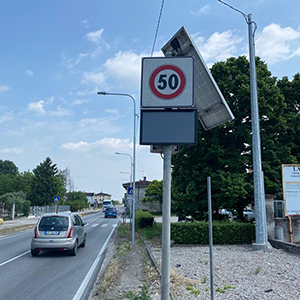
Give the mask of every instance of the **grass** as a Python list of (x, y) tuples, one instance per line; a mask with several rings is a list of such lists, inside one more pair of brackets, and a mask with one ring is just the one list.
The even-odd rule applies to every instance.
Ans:
[(100, 286), (99, 285), (98, 292), (95, 294), (99, 294), (99, 292), (103, 293), (107, 290), (114, 278), (118, 275), (120, 268), (120, 260), (118, 257), (114, 257), (111, 262), (106, 271), (103, 279)]
[(119, 226), (118, 229), (117, 235), (119, 238), (130, 239), (131, 235), (131, 226), (128, 224), (123, 224)]
[(136, 293), (135, 293), (132, 291), (130, 291), (124, 294), (123, 297), (123, 298), (131, 300), (151, 300), (151, 298), (149, 294), (148, 293), (148, 289), (146, 285), (144, 283), (143, 285), (140, 292)]
[(260, 265), (259, 267), (255, 268), (257, 269), (253, 272), (254, 275), (258, 275), (260, 273), (261, 269)]
[(196, 296), (197, 298), (199, 296), (200, 292), (200, 290), (193, 289), (195, 288), (191, 286), (187, 286), (186, 289), (190, 291), (191, 294)]
[(161, 240), (162, 228), (162, 224), (154, 222), (152, 227), (142, 228), (144, 229), (138, 229), (142, 237), (147, 240), (157, 240), (158, 242)]

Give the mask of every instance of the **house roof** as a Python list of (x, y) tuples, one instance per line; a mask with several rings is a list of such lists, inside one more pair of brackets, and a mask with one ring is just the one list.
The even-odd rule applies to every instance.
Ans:
[[(144, 177), (143, 180), (136, 181), (135, 184), (136, 187), (148, 187), (149, 185), (152, 181), (150, 181), (146, 180), (146, 177)], [(127, 190), (130, 185), (130, 182), (126, 183), (123, 183), (122, 186), (125, 187), (123, 188)]]
[(105, 193), (101, 192), (94, 195), (99, 196), (109, 196), (109, 197), (112, 195)]

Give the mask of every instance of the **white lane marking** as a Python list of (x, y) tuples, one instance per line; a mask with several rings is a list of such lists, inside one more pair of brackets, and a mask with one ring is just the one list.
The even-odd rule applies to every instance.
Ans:
[(90, 269), (79, 288), (73, 298), (73, 300), (80, 300), (96, 268), (100, 260), (102, 255), (106, 248), (108, 243), (116, 228), (117, 227), (114, 227), (109, 235), (106, 240), (98, 254), (93, 264)]
[(117, 224), (113, 224), (112, 227), (117, 227)]
[(98, 223), (91, 225), (91, 227), (95, 227), (99, 225), (99, 223)]
[(31, 251), (29, 250), (19, 255), (4, 262), (0, 264), (0, 267), (4, 265), (17, 259), (29, 253)]
[(108, 225), (109, 224), (104, 224), (100, 227), (107, 227)]

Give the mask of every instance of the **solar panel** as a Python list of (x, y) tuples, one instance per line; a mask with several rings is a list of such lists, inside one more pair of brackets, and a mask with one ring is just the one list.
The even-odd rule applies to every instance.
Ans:
[(230, 121), (234, 119), (233, 113), (231, 111), (223, 96), (202, 57), (198, 49), (184, 26), (161, 48), (165, 56), (168, 53), (172, 53), (173, 56), (192, 56), (194, 59), (194, 99), (197, 110), (198, 117), (204, 129), (208, 130)]

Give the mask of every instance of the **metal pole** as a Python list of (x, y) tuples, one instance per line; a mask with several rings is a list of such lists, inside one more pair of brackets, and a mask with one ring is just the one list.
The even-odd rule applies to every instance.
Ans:
[(104, 91), (100, 91), (102, 92), (97, 92), (98, 95), (106, 95), (125, 96), (129, 97), (132, 99), (134, 106), (134, 110), (133, 127), (134, 125), (133, 132), (133, 166), (132, 164), (133, 172), (133, 202), (132, 206), (133, 210), (132, 215), (132, 237), (131, 241), (132, 245), (134, 245), (135, 233), (135, 181), (136, 161), (136, 116), (137, 118), (136, 111), (136, 102), (134, 98), (134, 97), (129, 94), (119, 93), (108, 93)]
[(169, 300), (170, 286), (169, 288), (170, 282), (170, 226), (171, 204), (171, 160), (172, 146), (168, 146), (164, 145), (164, 159), (163, 182), (163, 205), (162, 238), (162, 255), (161, 290), (161, 300)]
[(214, 298), (214, 281), (213, 262), (213, 240), (212, 221), (212, 212), (211, 193), (211, 178), (209, 177), (207, 177), (207, 184), (208, 202), (209, 222), (209, 240), (210, 260), (210, 280), (211, 296), (211, 300), (215, 299)]
[(253, 23), (251, 13), (248, 16), (249, 42), (250, 75), (251, 104), (251, 113), (252, 135), (253, 166), (254, 184), (255, 215), (256, 243), (253, 243), (252, 246), (253, 250), (263, 250), (267, 248), (267, 230), (265, 212), (265, 204), (264, 181), (262, 170), (261, 153), (260, 128), (259, 121), (259, 111), (258, 107), (257, 86), (255, 59), (254, 37), (254, 33), (252, 27)]

